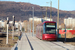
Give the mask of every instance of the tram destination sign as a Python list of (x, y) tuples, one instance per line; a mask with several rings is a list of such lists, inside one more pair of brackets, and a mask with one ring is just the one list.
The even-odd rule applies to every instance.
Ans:
[(46, 23), (46, 25), (55, 25), (55, 23)]

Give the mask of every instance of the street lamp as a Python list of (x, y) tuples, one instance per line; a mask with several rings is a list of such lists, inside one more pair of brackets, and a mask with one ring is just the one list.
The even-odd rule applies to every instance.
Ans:
[(67, 30), (66, 28), (67, 24), (66, 26), (67, 22), (67, 19), (65, 17), (65, 43), (66, 41), (66, 32)]
[(12, 40), (14, 40), (14, 30), (15, 22), (15, 18), (13, 14), (13, 20), (12, 31)]
[[(42, 14), (42, 15), (44, 19), (43, 11)], [(43, 7), (40, 8), (43, 9)]]
[[(46, 8), (46, 20), (47, 18), (47, 6)], [(48, 3), (50, 2), (45, 2)]]
[(34, 34), (34, 7), (32, 7), (33, 11), (33, 30), (32, 37)]
[[(30, 35), (31, 33), (31, 20), (30, 22)], [(29, 16), (31, 17), (31, 13)]]
[(50, 5), (50, 22), (51, 20), (52, 14), (51, 16), (52, 12), (52, 0), (50, 3), (51, 7)]
[[(51, 16), (52, 12), (52, 1), (48, 2), (45, 3), (50, 3), (50, 22), (51, 20), (52, 14)], [(46, 11), (46, 13), (47, 13), (47, 12)]]
[(6, 44), (8, 44), (8, 32), (9, 22), (9, 18), (7, 16), (7, 35), (6, 40)]
[(57, 21), (57, 32), (59, 37), (59, 0), (58, 1), (58, 11), (57, 16), (58, 14)]

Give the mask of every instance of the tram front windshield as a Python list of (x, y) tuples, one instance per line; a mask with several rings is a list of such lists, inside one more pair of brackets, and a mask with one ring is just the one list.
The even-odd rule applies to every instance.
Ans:
[(55, 34), (56, 32), (56, 24), (54, 23), (46, 23), (45, 26), (45, 33), (51, 34)]

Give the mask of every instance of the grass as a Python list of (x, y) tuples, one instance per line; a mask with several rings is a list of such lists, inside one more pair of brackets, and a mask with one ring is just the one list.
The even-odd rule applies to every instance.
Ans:
[(9, 44), (12, 46), (14, 46), (14, 44)]
[(18, 37), (14, 37), (14, 39), (18, 39)]
[(18, 37), (16, 36), (14, 36), (14, 40), (12, 40), (12, 34), (7, 35), (9, 36), (8, 41), (8, 46), (6, 43), (6, 34), (0, 34), (0, 47), (12, 47), (16, 44), (14, 43), (17, 43)]

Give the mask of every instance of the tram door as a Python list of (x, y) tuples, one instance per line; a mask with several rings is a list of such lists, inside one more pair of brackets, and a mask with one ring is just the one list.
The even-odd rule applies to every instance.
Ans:
[(41, 35), (41, 39), (42, 39), (43, 29), (42, 25), (40, 28)]

